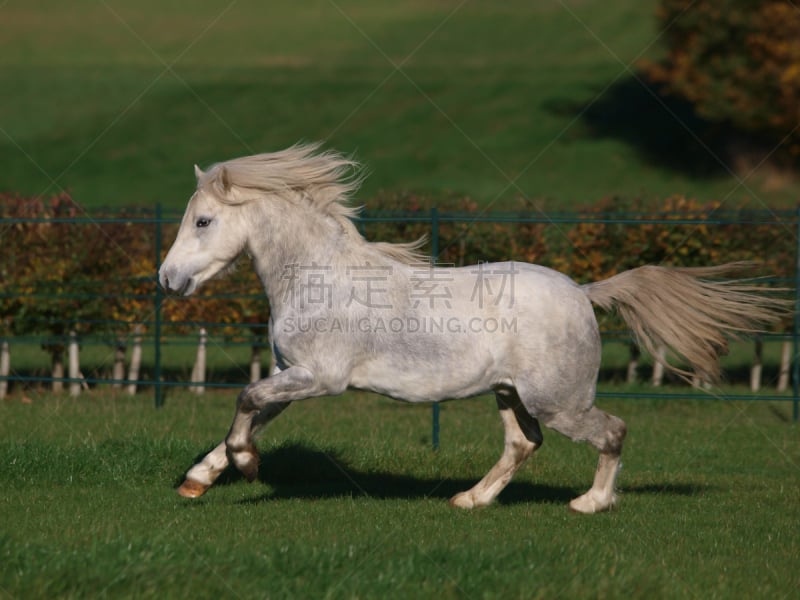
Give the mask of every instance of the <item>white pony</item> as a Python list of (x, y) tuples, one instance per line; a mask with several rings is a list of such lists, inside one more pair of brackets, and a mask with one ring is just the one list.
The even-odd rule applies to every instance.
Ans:
[(355, 162), (313, 144), (221, 162), (204, 172), (195, 166), (198, 188), (190, 200), (175, 241), (159, 271), (160, 284), (167, 289), (187, 296), (247, 252), (253, 260), (270, 305), (270, 339), (275, 365), (270, 377), (247, 386), (239, 395), (233, 422), (226, 439), (189, 470), (178, 493), (189, 498), (203, 495), (231, 461), (251, 481), (257, 476), (259, 455), (253, 441), (254, 432), (274, 418), (294, 400), (341, 393), (350, 388), (369, 390), (410, 402), (436, 402), (494, 392), (505, 429), (505, 446), (500, 460), (478, 484), (450, 499), (453, 506), (469, 508), (487, 505), (500, 493), (523, 462), (542, 444), (541, 423), (577, 441), (587, 441), (599, 450), (599, 463), (591, 490), (570, 502), (572, 510), (590, 514), (616, 505), (615, 484), (626, 427), (623, 421), (593, 406), (602, 345), (592, 304), (619, 311), (642, 344), (656, 357), (655, 348), (664, 345), (707, 381), (718, 376), (718, 354), (726, 348), (725, 334), (753, 330), (778, 318), (781, 302), (758, 295), (758, 288), (738, 282), (708, 280), (736, 270), (741, 264), (699, 269), (644, 266), (583, 287), (549, 268), (518, 262), (495, 263), (460, 268), (432, 267), (422, 262), (416, 245), (366, 242), (350, 220), (357, 212), (345, 203), (357, 186)]

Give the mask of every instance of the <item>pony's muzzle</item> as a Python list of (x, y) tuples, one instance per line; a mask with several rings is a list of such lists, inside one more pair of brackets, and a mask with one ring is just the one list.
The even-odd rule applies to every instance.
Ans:
[(159, 281), (161, 285), (165, 290), (186, 296), (191, 294), (196, 289), (196, 281), (192, 278), (180, 273), (176, 268), (162, 267), (159, 272)]

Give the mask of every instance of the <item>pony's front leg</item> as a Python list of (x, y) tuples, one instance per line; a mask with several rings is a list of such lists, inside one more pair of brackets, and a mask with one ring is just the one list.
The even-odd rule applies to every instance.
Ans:
[(187, 473), (183, 482), (177, 491), (182, 496), (186, 498), (196, 498), (202, 496), (211, 486), (228, 465), (228, 461), (225, 442), (223, 441), (210, 452), (199, 462), (194, 465)]
[[(229, 461), (226, 442), (222, 441), (199, 462), (192, 467), (187, 473), (184, 481), (177, 490), (180, 495), (187, 498), (196, 498), (202, 496), (213, 484), (228, 466)], [(281, 404), (273, 404), (256, 416), (252, 423), (252, 431), (253, 435), (286, 408), (289, 402)]]
[(251, 483), (257, 477), (259, 456), (253, 440), (253, 420), (264, 414), (276, 416), (292, 401), (322, 394), (323, 390), (309, 370), (302, 367), (291, 367), (270, 377), (249, 385), (240, 393), (237, 402), (237, 408), (231, 428), (225, 442), (228, 456)]

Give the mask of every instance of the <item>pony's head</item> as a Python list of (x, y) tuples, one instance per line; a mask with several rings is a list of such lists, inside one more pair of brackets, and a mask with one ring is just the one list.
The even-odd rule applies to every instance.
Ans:
[(189, 201), (176, 238), (159, 271), (159, 281), (164, 288), (185, 295), (190, 295), (201, 285), (231, 265), (242, 252), (247, 242), (247, 231), (245, 203), (240, 191), (233, 188), (228, 171), (224, 164), (219, 164), (204, 172), (195, 165), (195, 172), (198, 183), (197, 189)]
[[(159, 281), (164, 288), (185, 295), (193, 293), (199, 286), (230, 266), (248, 246), (252, 232), (258, 227), (258, 240), (270, 239), (279, 233), (277, 220), (286, 225), (291, 216), (285, 210), (305, 203), (307, 211), (332, 219), (356, 238), (360, 238), (350, 219), (357, 211), (344, 203), (351, 192), (356, 189), (359, 179), (351, 176), (357, 166), (353, 161), (334, 152), (316, 152), (321, 144), (299, 144), (279, 152), (242, 157), (214, 165), (205, 172), (195, 166), (197, 189), (189, 202), (176, 238), (159, 271)], [(294, 221), (299, 222), (303, 215), (295, 209)], [(280, 203), (270, 202), (270, 198), (285, 200)], [(266, 218), (268, 213), (274, 217), (271, 221)]]

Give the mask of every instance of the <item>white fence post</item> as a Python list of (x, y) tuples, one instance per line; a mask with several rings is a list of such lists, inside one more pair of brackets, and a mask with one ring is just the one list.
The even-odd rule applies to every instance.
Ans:
[(191, 391), (197, 394), (203, 394), (205, 390), (204, 384), (206, 380), (206, 365), (207, 331), (205, 328), (201, 328), (195, 363), (192, 372), (191, 381), (194, 385), (191, 387)]
[(664, 368), (663, 361), (665, 360), (666, 352), (666, 347), (660, 346), (657, 350), (657, 356), (653, 357), (654, 360), (652, 378), (652, 386), (658, 387), (662, 385), (664, 374)]
[(260, 348), (256, 339), (253, 343), (251, 350), (250, 373), (250, 382), (255, 383), (261, 379), (261, 357)]
[(68, 373), (70, 381), (69, 384), (69, 394), (72, 396), (78, 396), (81, 390), (79, 358), (79, 349), (76, 332), (74, 330), (69, 332), (68, 351)]
[(777, 386), (777, 392), (784, 392), (788, 387), (790, 379), (790, 374), (792, 362), (793, 345), (792, 340), (783, 340), (782, 347), (780, 365), (779, 376)]
[[(0, 346), (0, 377), (8, 377), (10, 373), (10, 350), (8, 341), (4, 340)], [(0, 382), (0, 400), (4, 399), (7, 394), (8, 388), (8, 380), (3, 378)]]
[(131, 359), (128, 377), (129, 383), (127, 387), (127, 392), (130, 396), (136, 394), (142, 356), (142, 325), (137, 325), (134, 329), (134, 334), (133, 338)]
[(757, 392), (760, 390), (762, 381), (763, 361), (763, 341), (760, 336), (756, 336), (754, 340), (754, 356), (750, 376), (750, 388), (752, 392)]

